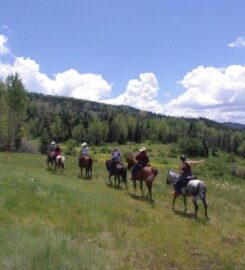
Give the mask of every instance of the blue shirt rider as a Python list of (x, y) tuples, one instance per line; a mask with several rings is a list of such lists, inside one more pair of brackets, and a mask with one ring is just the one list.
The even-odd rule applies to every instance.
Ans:
[(49, 146), (50, 154), (51, 152), (51, 156), (54, 160), (55, 155), (55, 151), (56, 147), (57, 146), (55, 141), (52, 141)]
[(180, 160), (181, 160), (180, 169), (179, 167), (180, 175), (180, 176), (176, 182), (175, 182), (174, 186), (175, 192), (174, 190), (173, 196), (177, 196), (182, 194), (182, 187), (186, 186), (188, 182), (188, 177), (192, 176), (192, 172), (191, 167), (192, 164), (196, 164), (204, 162), (205, 160), (196, 161), (188, 160), (187, 159), (185, 155), (181, 155)]
[(116, 148), (115, 147), (111, 154), (111, 162), (109, 168), (110, 172), (112, 172), (116, 163), (120, 162), (121, 156), (119, 150)]
[(80, 152), (81, 156), (88, 156), (89, 154), (89, 150), (88, 146), (86, 142), (84, 142), (81, 144), (81, 148)]

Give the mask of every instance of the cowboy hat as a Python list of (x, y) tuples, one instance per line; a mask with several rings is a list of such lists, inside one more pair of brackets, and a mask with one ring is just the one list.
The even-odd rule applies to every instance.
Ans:
[(142, 152), (147, 150), (145, 149), (147, 148), (143, 147), (138, 151)]
[(55, 141), (52, 141), (51, 144), (56, 144)]
[(81, 145), (82, 147), (87, 145), (86, 141), (85, 143), (84, 141)]

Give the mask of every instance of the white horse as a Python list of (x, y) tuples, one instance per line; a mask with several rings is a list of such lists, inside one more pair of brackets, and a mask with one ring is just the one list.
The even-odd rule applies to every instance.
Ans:
[(55, 170), (56, 172), (57, 168), (62, 172), (64, 172), (65, 166), (64, 167), (65, 157), (62, 155), (60, 155), (56, 157), (55, 164)]
[[(186, 203), (186, 197), (188, 196), (192, 196), (192, 200), (195, 207), (195, 217), (197, 220), (198, 203), (197, 205), (198, 199), (201, 199), (203, 203), (205, 211), (205, 216), (207, 220), (208, 218), (207, 210), (208, 206), (206, 200), (206, 193), (207, 189), (205, 185), (201, 180), (197, 179), (193, 179), (188, 182), (187, 186), (183, 187), (182, 188), (182, 193), (185, 210), (185, 214), (187, 210)], [(180, 175), (168, 169), (168, 173), (166, 181), (166, 183), (170, 185), (171, 183), (173, 186), (178, 179)], [(178, 196), (173, 196), (173, 200), (172, 208), (174, 211), (175, 201)]]

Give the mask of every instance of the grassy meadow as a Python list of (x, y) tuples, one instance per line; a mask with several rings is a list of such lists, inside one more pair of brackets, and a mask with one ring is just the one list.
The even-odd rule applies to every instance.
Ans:
[[(90, 148), (90, 152), (95, 161), (92, 180), (80, 179), (76, 156), (66, 156), (66, 169), (64, 174), (47, 170), (44, 156), (37, 154), (11, 153), (0, 153), (0, 269), (118, 269), (169, 269), (173, 270), (240, 269), (245, 269), (245, 180), (232, 175), (231, 169), (235, 161), (239, 166), (245, 166), (245, 161), (224, 153), (219, 153), (218, 157), (209, 157), (206, 162), (193, 167), (193, 172), (206, 182), (208, 190), (207, 194), (210, 221), (204, 218), (203, 205), (199, 203), (198, 221), (194, 220), (193, 216), (194, 210), (191, 200), (188, 201), (188, 212), (184, 216), (182, 201), (178, 200), (175, 213), (171, 209), (172, 189), (164, 184), (168, 167), (177, 170), (179, 161), (176, 154), (171, 154), (170, 145), (154, 144), (147, 144), (148, 153), (151, 160), (151, 164), (159, 168), (159, 173), (153, 185), (153, 203), (141, 197), (139, 185), (137, 187), (137, 195), (133, 197), (133, 186), (130, 180), (128, 193), (122, 184), (120, 189), (108, 186), (108, 174), (105, 169), (105, 160), (109, 158), (112, 147), (108, 145)], [(120, 146), (122, 154), (136, 152), (140, 146), (136, 144)]]

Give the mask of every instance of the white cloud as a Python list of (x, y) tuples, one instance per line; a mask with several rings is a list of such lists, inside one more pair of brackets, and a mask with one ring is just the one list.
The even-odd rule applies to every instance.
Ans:
[(245, 66), (236, 65), (232, 65), (224, 68), (205, 67), (201, 66), (186, 74), (181, 83), (185, 89), (185, 92), (181, 95), (164, 105), (164, 113), (171, 115), (186, 116), (190, 116), (197, 117), (201, 116), (220, 121), (229, 121), (245, 123)]
[(5, 36), (0, 34), (0, 55), (1, 55), (5, 54), (9, 52), (9, 49), (6, 44), (8, 40), (9, 39)]
[(156, 99), (159, 90), (158, 83), (157, 79), (153, 73), (140, 73), (139, 79), (133, 79), (128, 82), (125, 92), (114, 99), (108, 99), (103, 101), (107, 103), (122, 105), (121, 104), (135, 107), (139, 109), (144, 110), (152, 111), (161, 113), (162, 107)]
[(232, 48), (236, 48), (245, 47), (245, 39), (242, 35), (241, 37), (239, 37), (234, 41), (233, 42), (228, 44), (229, 47)]
[[(129, 80), (124, 92), (115, 98), (109, 98), (112, 90), (112, 84), (108, 83), (100, 74), (81, 74), (76, 69), (71, 69), (58, 73), (51, 77), (41, 71), (38, 63), (34, 60), (30, 58), (20, 57), (15, 57), (12, 64), (0, 61), (0, 78), (4, 78), (11, 73), (19, 73), (26, 88), (31, 91), (49, 94), (68, 96), (102, 102), (127, 105), (140, 109), (169, 115), (193, 117), (197, 117), (201, 116), (220, 121), (229, 121), (245, 123), (245, 66), (237, 65), (232, 65), (225, 68), (206, 67), (200, 66), (187, 73), (179, 83), (182, 85), (184, 92), (176, 98), (165, 104), (158, 103), (159, 88), (157, 79), (154, 73), (149, 72), (140, 74), (138, 79)], [(7, 39), (4, 35), (0, 35), (0, 54), (11, 53), (7, 46)], [(170, 93), (166, 91), (163, 95), (168, 96)]]
[(106, 97), (110, 94), (111, 90), (111, 86), (108, 82), (103, 79), (101, 75), (95, 74), (80, 74), (77, 70), (72, 69), (56, 74), (52, 79), (45, 74), (40, 71), (40, 66), (33, 60), (29, 58), (17, 57), (12, 65), (7, 63), (0, 62), (0, 77), (6, 77), (8, 74), (17, 72), (20, 76), (26, 88), (31, 91), (47, 94), (62, 95), (91, 100), (98, 101), (102, 98)]

